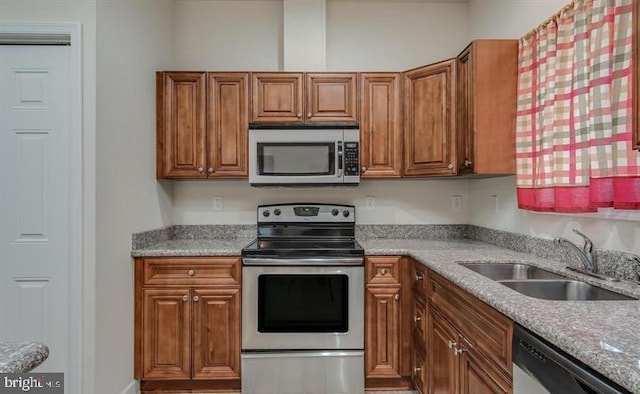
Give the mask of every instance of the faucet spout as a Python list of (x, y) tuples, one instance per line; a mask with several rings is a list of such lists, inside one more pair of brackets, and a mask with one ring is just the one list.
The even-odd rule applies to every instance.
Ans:
[(585, 243), (582, 249), (567, 239), (558, 237), (554, 241), (559, 244), (568, 246), (569, 248), (573, 249), (578, 252), (577, 254), (579, 257), (581, 262), (586, 270), (596, 273), (597, 271), (596, 254), (595, 249), (592, 242), (588, 237), (577, 230), (574, 229), (573, 231), (584, 239)]

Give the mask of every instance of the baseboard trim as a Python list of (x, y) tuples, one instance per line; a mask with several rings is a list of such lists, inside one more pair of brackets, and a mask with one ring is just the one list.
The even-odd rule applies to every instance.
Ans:
[(136, 380), (132, 380), (121, 392), (121, 394), (138, 394), (139, 392), (138, 387), (138, 383)]

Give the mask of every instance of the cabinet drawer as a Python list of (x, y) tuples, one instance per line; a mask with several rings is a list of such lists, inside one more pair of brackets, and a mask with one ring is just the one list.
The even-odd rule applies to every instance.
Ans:
[(401, 265), (402, 257), (398, 256), (373, 256), (367, 258), (365, 262), (366, 280), (366, 285), (395, 285), (399, 286), (401, 282)]
[(223, 285), (227, 286), (232, 285), (240, 285), (241, 275), (240, 257), (225, 257), (221, 258), (146, 258), (143, 262), (143, 285)]
[(422, 296), (422, 297), (426, 297), (427, 293), (428, 275), (428, 268), (416, 260), (412, 259), (412, 267), (411, 265), (412, 273), (412, 288), (414, 292)]
[(511, 343), (513, 327), (512, 321), (497, 311), (432, 271), (429, 271), (429, 296), (430, 304), (454, 323), (459, 328), (461, 333), (470, 345), (501, 368), (510, 377), (512, 372), (511, 349)]

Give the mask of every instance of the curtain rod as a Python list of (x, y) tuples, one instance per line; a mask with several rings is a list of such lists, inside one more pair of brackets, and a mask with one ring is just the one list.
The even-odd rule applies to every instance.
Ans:
[(551, 16), (535, 28), (520, 38), (520, 40), (525, 40), (531, 37), (538, 30), (547, 26), (551, 23), (555, 21), (564, 13), (570, 9), (574, 8), (577, 3), (585, 1), (583, 0), (573, 0), (562, 8), (562, 9)]

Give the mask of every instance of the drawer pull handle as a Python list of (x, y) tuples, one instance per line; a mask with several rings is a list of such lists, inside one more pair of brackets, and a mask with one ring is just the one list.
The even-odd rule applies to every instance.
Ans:
[(416, 281), (423, 281), (424, 277), (423, 277), (422, 273), (417, 273), (416, 276)]
[(382, 269), (381, 272), (382, 275), (386, 275), (387, 274), (387, 270), (386, 269)]
[(415, 316), (414, 317), (414, 322), (421, 322), (422, 319), (421, 316), (417, 315)]
[(194, 302), (198, 302), (199, 298), (198, 296), (194, 296), (193, 299)]
[(184, 295), (182, 298), (182, 299), (184, 302), (188, 301), (188, 295)]
[(422, 371), (422, 367), (415, 367), (414, 370), (415, 373), (418, 374)]
[(466, 349), (462, 348), (457, 348), (457, 346), (454, 350), (454, 355), (457, 356), (462, 353), (467, 351)]
[(190, 276), (193, 276), (195, 273), (196, 272), (192, 269), (191, 268), (188, 272), (189, 277)]

